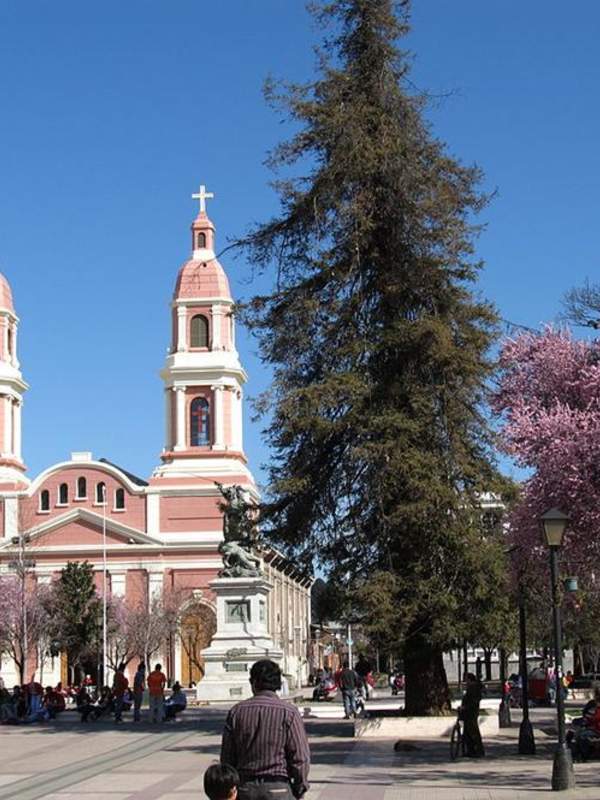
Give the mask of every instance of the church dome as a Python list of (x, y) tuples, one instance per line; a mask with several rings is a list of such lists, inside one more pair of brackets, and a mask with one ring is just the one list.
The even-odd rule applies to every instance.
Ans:
[(13, 301), (11, 288), (5, 276), (0, 272), (0, 309), (5, 309), (14, 313)]
[(175, 299), (231, 297), (228, 278), (219, 262), (214, 257), (208, 261), (203, 261), (192, 259), (185, 263), (181, 269), (178, 276), (175, 289)]

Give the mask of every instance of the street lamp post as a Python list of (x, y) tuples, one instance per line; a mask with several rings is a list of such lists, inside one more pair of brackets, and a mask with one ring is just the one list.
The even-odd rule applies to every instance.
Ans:
[(34, 568), (36, 564), (34, 560), (26, 558), (26, 552), (25, 547), (30, 541), (30, 535), (21, 533), (19, 535), (12, 538), (12, 544), (19, 547), (17, 559), (13, 559), (8, 563), (9, 568), (15, 570), (20, 580), (21, 598), (21, 655), (23, 676), (27, 674), (28, 650), (28, 635), (27, 600), (26, 596), (27, 584), (27, 576), (28, 570)]
[(558, 745), (554, 756), (552, 778), (552, 790), (559, 791), (570, 789), (575, 786), (575, 779), (571, 755), (566, 745), (565, 713), (562, 686), (563, 669), (562, 664), (562, 643), (560, 609), (558, 601), (558, 551), (561, 546), (569, 517), (559, 509), (553, 508), (541, 516), (546, 543), (550, 551), (550, 562), (554, 639), (556, 696), (558, 731)]
[(102, 670), (102, 678), (103, 686), (108, 685), (108, 639), (107, 616), (107, 552), (106, 529), (106, 509), (107, 499), (106, 486), (103, 482), (101, 485), (102, 509), (103, 513), (102, 523), (103, 563), (103, 586), (102, 597), (103, 619), (102, 625), (103, 635), (103, 646), (102, 651), (103, 655)]
[(526, 615), (524, 589), (520, 579), (519, 584), (519, 619), (520, 641), (520, 663), (522, 720), (519, 731), (519, 737), (518, 752), (522, 755), (534, 755), (536, 751), (533, 728), (529, 718), (529, 704), (527, 658)]

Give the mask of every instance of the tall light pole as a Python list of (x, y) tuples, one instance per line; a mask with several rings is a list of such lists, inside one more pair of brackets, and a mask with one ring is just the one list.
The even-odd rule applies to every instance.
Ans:
[(520, 642), (520, 654), (519, 661), (520, 665), (521, 689), (522, 721), (520, 725), (518, 751), (520, 755), (535, 755), (536, 750), (533, 729), (529, 717), (529, 696), (528, 685), (527, 652), (526, 613), (524, 588), (520, 576), (518, 589), (519, 595), (519, 620)]
[(9, 562), (9, 568), (14, 569), (18, 576), (20, 581), (21, 597), (21, 653), (23, 678), (26, 678), (28, 654), (28, 634), (27, 601), (26, 595), (27, 585), (27, 571), (35, 567), (35, 561), (26, 557), (25, 545), (30, 542), (30, 536), (21, 532), (19, 535), (12, 538), (11, 541), (13, 545), (18, 545), (18, 557)]
[(107, 558), (106, 535), (106, 486), (103, 482), (101, 486), (102, 491), (103, 517), (102, 527), (103, 545), (103, 670), (102, 679), (104, 687), (108, 682), (108, 658), (107, 635)]
[(558, 729), (558, 745), (554, 756), (552, 778), (552, 790), (557, 791), (567, 790), (576, 786), (571, 754), (566, 745), (566, 733), (563, 690), (562, 641), (560, 610), (558, 599), (558, 551), (562, 544), (569, 517), (561, 510), (554, 508), (544, 513), (541, 518), (543, 525), (545, 541), (550, 551), (550, 564), (554, 638), (556, 697)]

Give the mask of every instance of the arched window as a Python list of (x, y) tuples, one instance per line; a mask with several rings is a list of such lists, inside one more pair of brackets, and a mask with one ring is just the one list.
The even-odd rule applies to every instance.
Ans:
[(200, 232), (197, 236), (197, 248), (199, 249), (206, 248), (206, 236), (204, 233)]
[(209, 333), (209, 326), (208, 319), (203, 315), (195, 315), (191, 320), (191, 348), (197, 348), (208, 347)]
[(105, 502), (106, 487), (104, 482), (100, 482), (96, 484), (96, 497), (95, 502), (98, 504), (104, 504)]
[(85, 477), (79, 477), (77, 481), (77, 499), (87, 499), (87, 485)]
[(68, 486), (66, 483), (62, 483), (59, 488), (59, 499), (58, 501), (60, 505), (68, 505)]
[(209, 403), (204, 397), (197, 397), (193, 399), (190, 408), (190, 444), (192, 447), (209, 445), (210, 441), (210, 420)]
[(40, 511), (50, 511), (50, 494), (48, 490), (43, 490), (40, 494)]
[(125, 494), (124, 489), (120, 488), (115, 491), (115, 508), (120, 510), (125, 508)]

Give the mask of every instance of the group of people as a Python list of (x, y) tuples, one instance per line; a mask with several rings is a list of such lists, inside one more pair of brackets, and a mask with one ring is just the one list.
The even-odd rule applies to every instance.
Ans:
[(72, 703), (84, 723), (114, 714), (115, 723), (120, 724), (123, 720), (123, 712), (133, 709), (133, 722), (140, 722), (143, 699), (147, 689), (150, 719), (152, 724), (175, 719), (187, 706), (187, 696), (178, 682), (174, 683), (169, 697), (165, 696), (167, 679), (159, 663), (146, 677), (145, 664), (140, 661), (131, 687), (125, 672), (125, 664), (120, 665), (115, 674), (113, 685), (95, 688), (91, 679), (86, 676), (81, 686), (63, 688), (62, 683), (44, 688), (33, 676), (27, 684), (14, 686), (12, 691), (7, 690), (0, 677), (0, 724), (19, 724), (45, 722), (54, 719)]
[(0, 724), (18, 724), (44, 722), (54, 718), (66, 708), (67, 693), (60, 683), (55, 687), (49, 686), (45, 688), (32, 677), (30, 682), (22, 686), (18, 685), (14, 686), (12, 691), (7, 690), (4, 685), (0, 685)]
[(278, 696), (282, 685), (282, 675), (279, 666), (271, 660), (263, 659), (256, 662), (250, 670), (250, 680), (253, 696), (235, 705), (228, 713), (222, 738), (220, 763), (210, 766), (204, 776), (205, 794), (212, 800), (289, 800), (303, 797), (309, 788), (308, 777), (310, 762), (310, 751), (301, 715), (296, 707)]
[(90, 693), (87, 687), (82, 686), (76, 698), (77, 709), (81, 715), (82, 722), (98, 719), (103, 716), (113, 714), (116, 724), (123, 723), (123, 713), (133, 708), (133, 723), (141, 722), (141, 712), (144, 695), (147, 688), (150, 720), (153, 724), (175, 719), (187, 706), (187, 697), (178, 681), (173, 684), (170, 697), (165, 698), (165, 691), (167, 684), (167, 677), (162, 671), (162, 664), (156, 664), (154, 670), (147, 675), (145, 662), (139, 662), (131, 688), (125, 672), (126, 664), (120, 664), (115, 674), (112, 688), (105, 686), (97, 694)]

